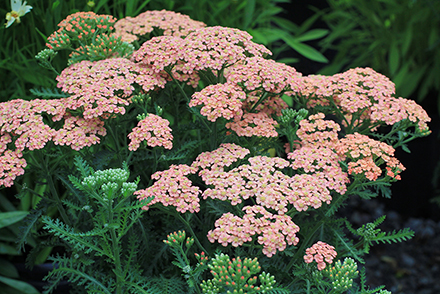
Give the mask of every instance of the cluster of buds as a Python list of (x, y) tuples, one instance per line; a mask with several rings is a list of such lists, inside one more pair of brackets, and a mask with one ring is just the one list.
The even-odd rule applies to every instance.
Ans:
[(332, 267), (329, 267), (323, 270), (323, 275), (328, 277), (332, 284), (334, 290), (344, 293), (353, 286), (353, 280), (357, 277), (359, 273), (357, 269), (357, 265), (355, 261), (351, 258), (345, 258), (342, 264), (339, 259)]
[(78, 12), (69, 16), (64, 20), (58, 24), (59, 29), (48, 37), (46, 45), (48, 48), (56, 51), (64, 49), (70, 49), (74, 51), (70, 54), (69, 65), (84, 60), (100, 60), (108, 58), (115, 55), (121, 57), (129, 57), (135, 48), (131, 45), (122, 41), (120, 37), (112, 36), (111, 33), (114, 29), (114, 24), (116, 20), (112, 15), (98, 15), (92, 12)]
[(186, 237), (186, 232), (184, 231), (180, 231), (179, 229), (179, 231), (171, 233), (168, 235), (167, 236), (167, 240), (164, 240), (163, 242), (168, 245), (172, 247), (179, 246), (183, 243)]
[[(167, 236), (167, 240), (163, 240), (163, 242), (171, 247), (176, 247), (174, 248), (180, 247), (184, 243), (187, 249), (188, 249), (193, 245), (195, 241), (193, 237), (190, 237), (186, 238), (186, 232), (184, 231), (180, 231), (179, 229), (179, 231), (171, 233)], [(202, 251), (202, 255), (204, 256), (204, 254)], [(207, 256), (206, 259), (207, 261)]]
[[(276, 282), (274, 277), (267, 273), (263, 272), (257, 277), (256, 275), (261, 271), (261, 267), (258, 263), (257, 258), (251, 259), (246, 258), (243, 260), (239, 257), (230, 260), (229, 256), (222, 253), (216, 256), (208, 266), (213, 277), (213, 279), (206, 281), (202, 281), (201, 286), (203, 293), (264, 293), (273, 289)], [(260, 286), (256, 286), (258, 279)]]
[(201, 252), (201, 254), (195, 253), (195, 257), (197, 258), (199, 264), (201, 265), (205, 265), (205, 263), (209, 260), (208, 256), (206, 256), (205, 252)]

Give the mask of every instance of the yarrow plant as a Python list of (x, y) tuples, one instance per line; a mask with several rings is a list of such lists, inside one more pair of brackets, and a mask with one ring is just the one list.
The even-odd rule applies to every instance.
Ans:
[[(108, 293), (287, 293), (306, 291), (310, 293), (384, 293), (383, 287), (369, 289), (364, 271), (358, 275), (357, 266), (374, 243), (403, 241), (413, 237), (413, 232), (407, 229), (388, 233), (376, 228), (385, 217), (356, 230), (338, 212), (348, 198), (355, 197), (369, 198), (381, 195), (389, 198), (391, 183), (399, 180), (405, 168), (395, 156), (396, 148), (408, 149), (407, 142), (430, 133), (427, 123), (431, 120), (424, 110), (413, 101), (395, 97), (393, 82), (370, 68), (357, 68), (332, 76), (304, 76), (293, 68), (270, 59), (271, 52), (262, 45), (254, 43), (247, 32), (221, 26), (209, 27), (180, 14), (168, 11), (147, 11), (138, 16), (117, 20), (113, 16), (79, 12), (68, 16), (47, 40), (47, 47), (36, 56), (40, 64), (52, 71), (51, 62), (60, 50), (70, 50), (66, 68), (57, 75), (58, 90), (31, 101), (16, 99), (0, 104), (1, 146), (0, 184), (6, 187), (18, 185), (21, 194), (36, 193), (43, 198), (28, 217), (19, 244), (23, 247), (41, 217), (51, 238), (38, 234), (39, 245), (34, 248), (29, 260), (44, 246), (61, 246), (67, 255), (53, 258), (55, 264), (46, 293), (50, 293), (62, 278), (68, 279), (78, 292), (97, 291)], [(349, 236), (349, 232), (360, 239), (355, 245)]]

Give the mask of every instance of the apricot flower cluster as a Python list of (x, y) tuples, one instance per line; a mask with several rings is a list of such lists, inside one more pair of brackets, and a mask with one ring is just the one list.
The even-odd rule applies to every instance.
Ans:
[(300, 241), (296, 234), (299, 230), (299, 228), (288, 215), (283, 215), (273, 214), (269, 212), (262, 206), (254, 205), (256, 206), (246, 206), (242, 209), (246, 214), (241, 218), (230, 213), (226, 213), (219, 219), (215, 223), (215, 229), (208, 232), (208, 237), (209, 241), (214, 243), (216, 241), (226, 247), (230, 243), (235, 247), (243, 245), (246, 242), (251, 242), (254, 235), (258, 235), (257, 242), (263, 246), (262, 253), (271, 258), (278, 250), (283, 251), (287, 245), (295, 245)]
[(114, 36), (121, 37), (122, 41), (131, 43), (139, 39), (139, 37), (152, 33), (155, 28), (156, 28), (162, 31), (164, 36), (168, 36), (185, 37), (191, 32), (198, 28), (206, 27), (205, 23), (193, 20), (186, 15), (170, 11), (162, 10), (160, 11), (146, 11), (135, 17), (126, 17), (117, 21), (114, 26), (115, 30)]
[(428, 130), (427, 123), (430, 119), (426, 112), (417, 104), (413, 101), (401, 98), (395, 98), (392, 96), (395, 92), (395, 86), (387, 77), (376, 72), (370, 68), (355, 68), (342, 73), (330, 76), (311, 75), (303, 78), (303, 87), (300, 91), (302, 96), (306, 98), (307, 104), (309, 108), (319, 105), (326, 106), (333, 109), (333, 113), (343, 120), (344, 127), (355, 127), (369, 122), (369, 129), (374, 131), (378, 125), (384, 123), (392, 125), (405, 119), (417, 124), (418, 130), (425, 133)]
[(326, 267), (326, 263), (331, 264), (336, 256), (337, 254), (334, 247), (325, 243), (321, 241), (319, 241), (309, 248), (306, 249), (306, 255), (304, 255), (304, 260), (306, 263), (310, 263), (314, 261), (317, 263), (318, 270), (322, 270)]

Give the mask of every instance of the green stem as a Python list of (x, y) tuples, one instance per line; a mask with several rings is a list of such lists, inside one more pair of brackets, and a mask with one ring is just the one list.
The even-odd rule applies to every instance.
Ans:
[(181, 220), (187, 228), (191, 234), (194, 238), (195, 242), (199, 248), (201, 250), (206, 253), (208, 253), (207, 251), (202, 245), (198, 239), (191, 226), (177, 211), (175, 214), (179, 220)]
[(297, 262), (300, 254), (304, 254), (306, 246), (309, 246), (310, 241), (318, 230), (324, 223), (324, 221), (320, 221), (311, 231), (309, 235), (304, 241), (300, 247), (290, 261), (286, 268), (285, 272), (289, 272), (294, 263)]
[(260, 105), (269, 95), (269, 93), (268, 92), (264, 92), (262, 96), (259, 99), (253, 106), (250, 111), (251, 114), (259, 104)]
[(69, 217), (68, 217), (66, 212), (62, 204), (61, 200), (58, 195), (57, 191), (54, 185), (52, 178), (52, 177), (48, 172), (47, 182), (48, 180), (48, 185), (52, 195), (55, 199), (56, 205), (57, 203), (57, 208), (59, 212), (64, 223), (70, 226), (71, 226), (71, 222)]
[[(119, 240), (116, 234), (115, 228), (113, 228), (109, 229), (111, 237), (114, 260), (114, 264), (115, 268), (114, 272), (116, 276), (116, 293), (118, 294), (122, 294), (123, 289), (122, 288), (123, 282), (121, 261), (120, 260), (120, 255)], [(113, 197), (109, 197), (107, 201), (108, 211), (108, 224), (114, 223), (113, 216), (113, 209), (112, 205)]]

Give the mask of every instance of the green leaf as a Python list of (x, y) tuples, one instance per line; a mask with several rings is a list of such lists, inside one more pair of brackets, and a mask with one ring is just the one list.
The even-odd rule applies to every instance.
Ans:
[(299, 59), (297, 58), (293, 58), (287, 57), (289, 58), (285, 58), (277, 59), (277, 62), (288, 64), (291, 64), (299, 62)]
[(0, 243), (0, 254), (5, 255), (17, 256), (21, 254), (20, 253), (15, 247), (10, 245), (6, 243)]
[(247, 0), (246, 7), (244, 13), (244, 18), (243, 29), (245, 30), (249, 27), (251, 23), (254, 19), (255, 18), (254, 14), (255, 8), (255, 0)]
[(409, 97), (416, 89), (425, 73), (427, 68), (428, 68), (428, 64), (426, 64), (422, 67), (418, 67), (413, 71), (408, 72), (403, 78), (403, 82), (397, 86), (396, 84), (396, 92), (400, 96), (405, 97)]
[(307, 58), (317, 62), (326, 63), (328, 63), (328, 59), (324, 56), (318, 51), (312, 47), (308, 45), (299, 42), (290, 36), (283, 36), (282, 38), (289, 46), (300, 54)]
[(407, 55), (408, 51), (413, 40), (412, 39), (412, 28), (410, 25), (407, 30), (405, 32), (402, 44), (402, 55), (405, 56)]
[(30, 294), (40, 294), (40, 292), (32, 286), (31, 285), (24, 282), (12, 279), (2, 276), (0, 276), (0, 282), (1, 282), (23, 293)]
[(293, 105), (293, 98), (290, 96), (284, 94), (281, 98), (283, 98), (281, 99), (287, 103), (289, 107), (292, 107)]
[(52, 12), (54, 10), (60, 5), (60, 1), (58, 0), (54, 2), (53, 1), (52, 8)]
[(253, 37), (253, 42), (265, 45), (268, 45), (269, 43), (264, 33), (263, 33), (258, 29), (249, 29), (247, 30)]
[(321, 38), (325, 36), (329, 33), (329, 30), (325, 29), (315, 29), (308, 31), (303, 34), (300, 36), (294, 38), (299, 42), (303, 42), (311, 40), (313, 40)]
[(297, 31), (299, 27), (294, 23), (284, 18), (278, 17), (274, 17), (272, 20), (273, 22), (281, 28), (293, 33), (297, 32)]
[(2, 276), (6, 276), (10, 278), (19, 278), (19, 275), (17, 270), (15, 266), (10, 262), (4, 259), (0, 258), (0, 275)]
[(400, 64), (400, 56), (399, 49), (397, 45), (397, 42), (393, 41), (390, 47), (388, 62), (389, 62), (389, 67), (391, 75), (394, 75), (398, 69)]
[(0, 228), (6, 227), (12, 224), (20, 221), (26, 217), (26, 215), (30, 212), (26, 211), (14, 211), (12, 212), (1, 212), (0, 215)]

